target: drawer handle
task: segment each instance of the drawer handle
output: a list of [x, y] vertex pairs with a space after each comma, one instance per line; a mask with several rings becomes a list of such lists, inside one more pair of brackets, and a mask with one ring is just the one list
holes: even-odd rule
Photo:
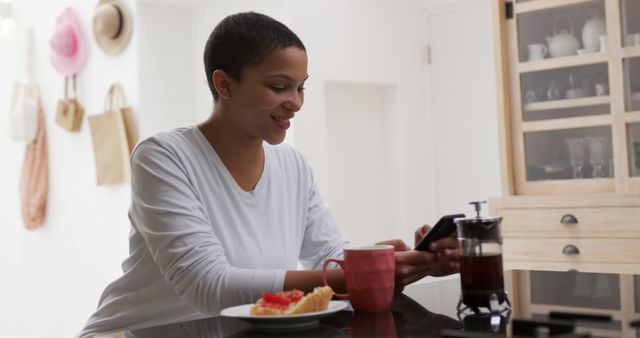
[[580, 252], [578, 248], [574, 245], [568, 244], [570, 245], [567, 245], [563, 248], [562, 253], [565, 254], [569, 255], [580, 254]]
[[565, 225], [568, 225], [577, 224], [578, 222], [577, 218], [573, 215], [571, 214], [567, 214], [563, 216], [562, 217], [560, 222]]

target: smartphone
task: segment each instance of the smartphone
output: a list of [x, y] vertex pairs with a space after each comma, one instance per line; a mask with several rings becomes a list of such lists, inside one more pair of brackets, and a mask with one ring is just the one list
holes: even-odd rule
[[427, 234], [426, 233], [417, 245], [416, 244], [415, 250], [426, 251], [430, 251], [429, 247], [431, 242], [450, 236], [456, 231], [456, 225], [453, 220], [457, 218], [462, 218], [467, 217], [463, 214], [453, 214], [451, 215], [446, 215], [440, 218], [440, 219], [432, 228]]

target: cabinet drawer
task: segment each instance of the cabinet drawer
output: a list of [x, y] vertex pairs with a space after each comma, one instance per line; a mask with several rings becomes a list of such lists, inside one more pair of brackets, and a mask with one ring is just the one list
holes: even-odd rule
[[520, 209], [498, 209], [497, 213], [503, 217], [501, 225], [502, 233], [517, 232], [563, 232], [568, 235], [580, 232], [604, 232], [617, 233], [623, 237], [628, 237], [630, 233], [637, 233], [636, 237], [640, 237], [640, 207], [602, 207], [586, 208], [542, 208]]
[[505, 260], [516, 261], [522, 261], [571, 262], [576, 263], [585, 262], [604, 263], [602, 262], [623, 263], [640, 263], [640, 239], [610, 239], [606, 238], [600, 239], [562, 238], [538, 238], [534, 239], [514, 238], [504, 238], [503, 255]]

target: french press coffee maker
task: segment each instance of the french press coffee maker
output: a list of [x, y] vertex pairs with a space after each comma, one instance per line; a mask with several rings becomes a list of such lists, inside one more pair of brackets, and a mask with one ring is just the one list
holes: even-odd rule
[[500, 306], [506, 300], [509, 305], [504, 288], [504, 277], [502, 259], [502, 238], [500, 232], [499, 225], [502, 219], [501, 217], [481, 217], [480, 213], [482, 204], [487, 201], [469, 203], [475, 205], [476, 217], [470, 218], [459, 218], [454, 220], [457, 226], [460, 254], [461, 303], [477, 312], [479, 308], [488, 308], [491, 312], [498, 311]]

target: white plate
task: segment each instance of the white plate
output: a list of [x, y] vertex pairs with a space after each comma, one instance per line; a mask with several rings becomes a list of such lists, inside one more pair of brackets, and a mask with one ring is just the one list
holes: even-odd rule
[[319, 320], [344, 309], [348, 306], [348, 303], [341, 301], [331, 301], [327, 310], [323, 311], [290, 315], [280, 315], [260, 316], [250, 315], [250, 309], [253, 304], [248, 304], [237, 306], [227, 308], [221, 311], [221, 316], [239, 319], [248, 322], [255, 328], [265, 330], [293, 330], [307, 328], [318, 325]]

